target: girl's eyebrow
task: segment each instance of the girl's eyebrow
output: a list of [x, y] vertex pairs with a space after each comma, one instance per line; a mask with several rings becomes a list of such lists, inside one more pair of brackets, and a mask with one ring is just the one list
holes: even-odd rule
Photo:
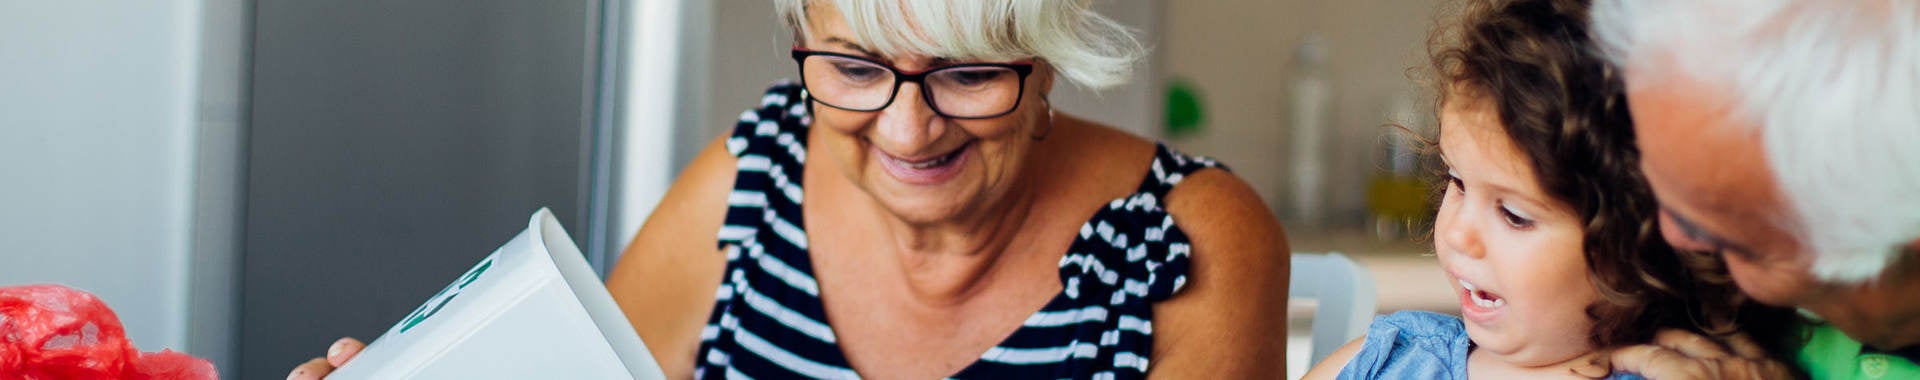
[[[1476, 177], [1477, 186], [1485, 189], [1493, 194], [1503, 194], [1504, 198], [1519, 202], [1546, 213], [1559, 212], [1553, 205], [1558, 204], [1564, 204], [1564, 201], [1556, 199], [1551, 195], [1543, 192], [1536, 197], [1507, 184], [1499, 182], [1495, 179]], [[1464, 177], [1460, 174], [1443, 152], [1436, 153], [1441, 159], [1448, 171], [1448, 175], [1458, 180], [1465, 181]], [[1536, 212], [1536, 217], [1540, 214]]]

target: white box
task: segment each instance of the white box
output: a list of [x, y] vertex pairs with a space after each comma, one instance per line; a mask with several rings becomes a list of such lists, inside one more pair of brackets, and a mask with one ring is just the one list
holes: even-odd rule
[[328, 376], [335, 379], [662, 379], [664, 375], [625, 317], [565, 231], [546, 208], [534, 213], [527, 229], [510, 240], [371, 343], [351, 361]]

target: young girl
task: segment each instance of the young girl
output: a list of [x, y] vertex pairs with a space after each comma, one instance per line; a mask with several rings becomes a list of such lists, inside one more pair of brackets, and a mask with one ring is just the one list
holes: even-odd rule
[[[1603, 357], [1609, 348], [1649, 342], [1660, 328], [1673, 328], [1709, 335], [1734, 334], [1736, 325], [1751, 332], [1788, 332], [1792, 311], [1758, 306], [1742, 300], [1712, 256], [1676, 252], [1656, 234], [1656, 205], [1638, 168], [1630, 121], [1619, 78], [1595, 53], [1587, 40], [1587, 0], [1471, 0], [1457, 28], [1436, 33], [1431, 49], [1440, 92], [1438, 152], [1447, 167], [1434, 233], [1435, 253], [1461, 303], [1461, 317], [1407, 310], [1378, 318], [1364, 337], [1335, 352], [1308, 373], [1307, 378], [1375, 379], [1552, 378], [1638, 377], [1612, 373]], [[1783, 352], [1790, 337], [1762, 337], [1774, 353]]]

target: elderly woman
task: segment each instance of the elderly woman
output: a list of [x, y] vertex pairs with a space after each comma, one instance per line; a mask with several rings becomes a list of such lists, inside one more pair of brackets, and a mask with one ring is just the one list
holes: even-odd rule
[[[1142, 50], [1121, 26], [1088, 10], [1083, 0], [993, 0], [942, 2], [883, 0], [777, 0], [778, 7], [797, 38], [791, 53], [802, 81], [769, 88], [757, 109], [744, 113], [731, 135], [711, 142], [679, 178], [608, 277], [607, 286], [670, 377], [871, 378], [1195, 378], [1277, 377], [1282, 375], [1289, 250], [1279, 225], [1250, 187], [1215, 163], [1055, 110], [1046, 99], [1059, 78], [1097, 89], [1120, 82]], [[321, 376], [359, 350], [359, 343], [348, 339], [296, 370], [295, 376]]]

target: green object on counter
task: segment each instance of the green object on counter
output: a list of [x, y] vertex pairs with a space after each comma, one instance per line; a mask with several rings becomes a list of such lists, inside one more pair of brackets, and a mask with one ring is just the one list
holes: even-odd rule
[[1165, 121], [1164, 126], [1166, 134], [1171, 137], [1188, 136], [1200, 132], [1205, 122], [1205, 112], [1200, 97], [1195, 89], [1188, 83], [1182, 80], [1173, 79], [1166, 86]]

